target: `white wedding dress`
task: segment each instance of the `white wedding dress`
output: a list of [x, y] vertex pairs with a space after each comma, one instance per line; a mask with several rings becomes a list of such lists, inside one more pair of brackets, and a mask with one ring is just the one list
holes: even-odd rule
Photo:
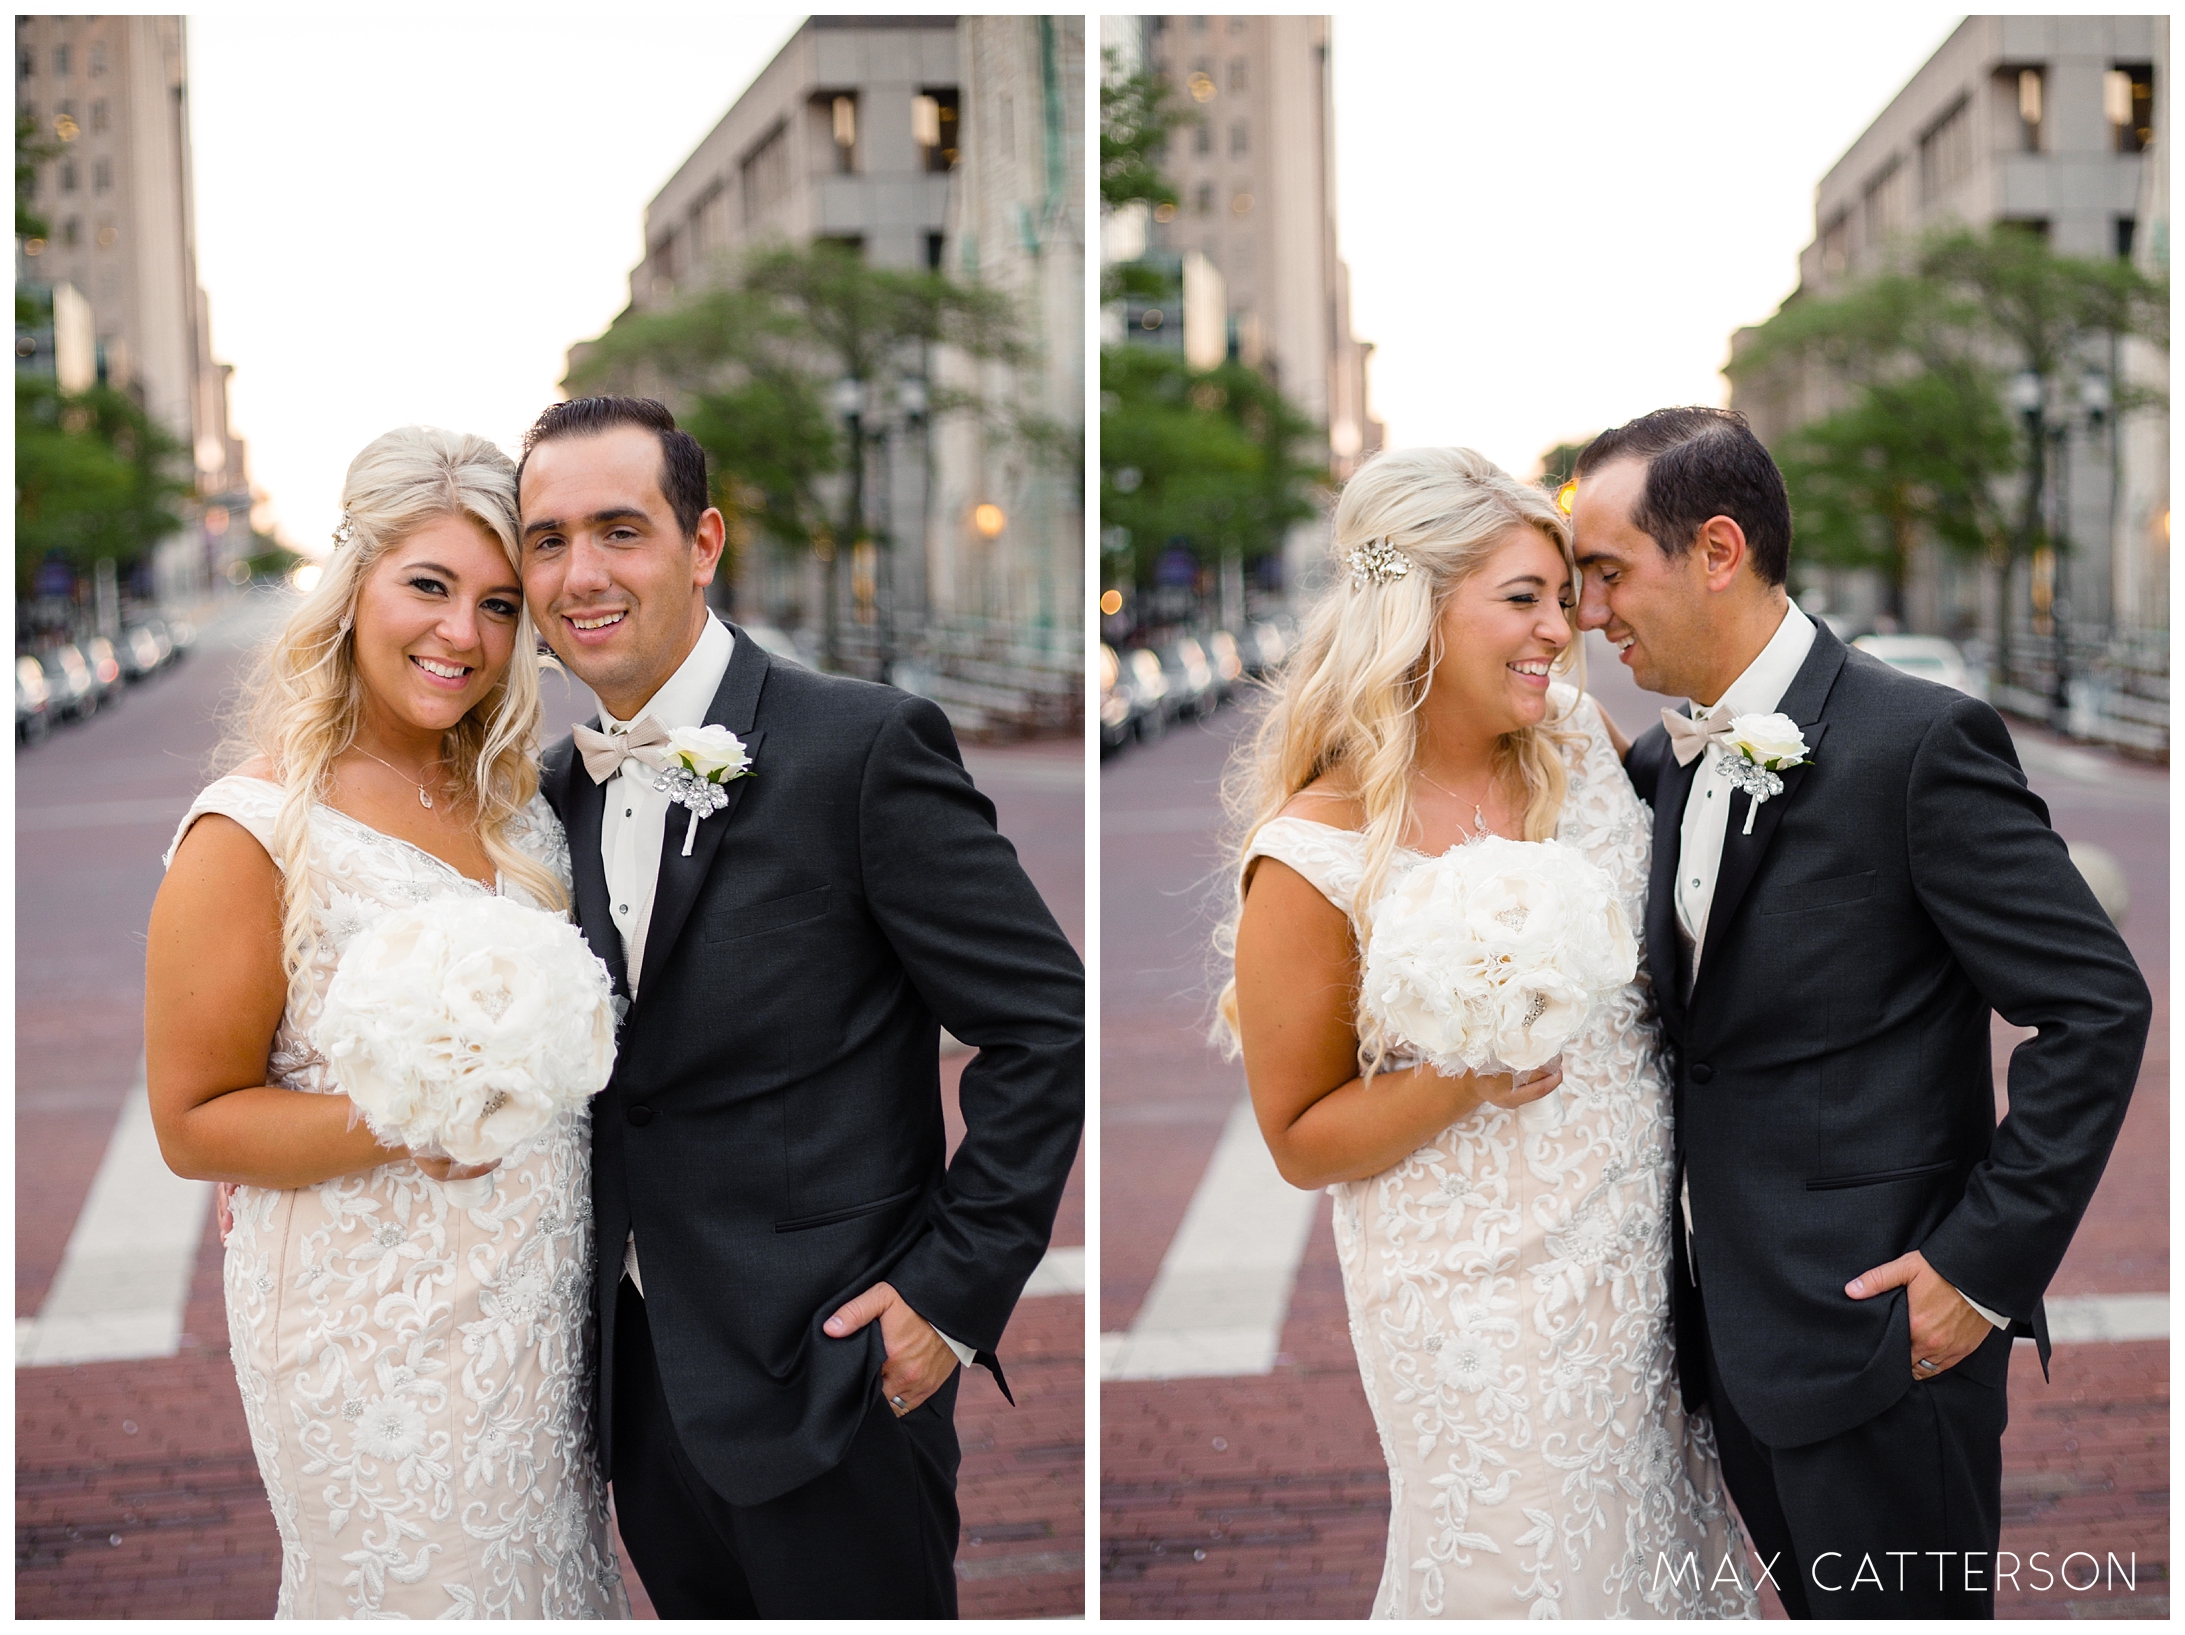
[[[237, 1187], [224, 1262], [232, 1356], [252, 1441], [282, 1541], [281, 1618], [628, 1618], [593, 1438], [592, 1258], [588, 1113], [578, 1112], [516, 1150], [494, 1174], [490, 1201], [465, 1209], [409, 1160], [295, 1190]], [[487, 894], [440, 859], [322, 804], [311, 811], [311, 873], [318, 946], [301, 1008], [288, 1009], [273, 1040], [266, 1082], [308, 1093], [340, 1093], [306, 1038], [345, 945], [382, 913], [452, 894]], [[282, 790], [260, 779], [230, 775], [206, 787], [183, 820], [175, 844], [203, 812], [236, 820], [271, 850]], [[534, 798], [519, 845], [569, 883], [568, 846], [552, 810]]]
[[[1710, 1423], [1683, 1414], [1669, 1325], [1671, 1128], [1669, 1096], [1648, 1005], [1643, 947], [1637, 980], [1604, 1006], [1565, 1051], [1559, 1124], [1528, 1129], [1512, 1111], [1482, 1106], [1383, 1174], [1330, 1188], [1355, 1352], [1390, 1472], [1391, 1524], [1374, 1617], [1494, 1618], [1757, 1617], [1750, 1558], [1727, 1505]], [[1566, 753], [1570, 784], [1556, 835], [1609, 874], [1634, 930], [1644, 926], [1652, 824], [1624, 774], [1592, 700], [1581, 700], [1571, 723], [1586, 739]], [[1250, 853], [1286, 863], [1349, 915], [1365, 861], [1362, 835], [1285, 816], [1263, 826]], [[1575, 690], [1559, 684], [1552, 703], [1570, 708]]]

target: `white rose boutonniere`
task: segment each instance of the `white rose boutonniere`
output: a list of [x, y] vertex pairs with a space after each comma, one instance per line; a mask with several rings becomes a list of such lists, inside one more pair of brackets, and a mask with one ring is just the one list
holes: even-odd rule
[[696, 728], [679, 727], [669, 730], [669, 742], [663, 753], [666, 763], [653, 787], [690, 811], [681, 856], [692, 856], [698, 821], [729, 804], [726, 783], [751, 774], [751, 757], [742, 742], [724, 726], [711, 724]]
[[1749, 796], [1748, 814], [1742, 833], [1751, 835], [1760, 803], [1783, 792], [1780, 773], [1808, 762], [1808, 751], [1800, 728], [1788, 716], [1778, 713], [1739, 715], [1731, 719], [1729, 739], [1722, 745], [1725, 769], [1733, 784]]

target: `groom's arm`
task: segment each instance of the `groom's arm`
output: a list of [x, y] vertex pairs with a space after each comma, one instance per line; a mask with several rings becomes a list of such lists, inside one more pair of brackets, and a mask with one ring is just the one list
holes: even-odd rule
[[860, 843], [865, 899], [911, 981], [944, 1027], [979, 1053], [963, 1069], [958, 1099], [966, 1127], [927, 1230], [887, 1276], [910, 1308], [949, 1337], [989, 1353], [998, 1342], [1017, 1298], [1044, 1253], [1083, 1126], [1083, 967], [994, 823], [992, 806], [964, 773], [945, 715], [928, 701], [912, 698], [900, 703], [878, 732], [867, 761], [860, 798]]
[[1956, 702], [1930, 728], [1914, 757], [1907, 819], [1911, 870], [1916, 895], [1978, 990], [2007, 1021], [2039, 1030], [2011, 1054], [2007, 1112], [1956, 1208], [1919, 1248], [1930, 1266], [1957, 1289], [2020, 1321], [2029, 1321], [2095, 1192], [2132, 1095], [2151, 1018], [2151, 997], [2129, 951], [2094, 897], [2019, 771], [2007, 729], [1990, 708], [1967, 698]]

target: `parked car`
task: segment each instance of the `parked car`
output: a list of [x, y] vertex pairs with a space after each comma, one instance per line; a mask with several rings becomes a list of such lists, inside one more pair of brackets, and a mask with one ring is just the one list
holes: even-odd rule
[[178, 663], [187, 656], [193, 645], [196, 633], [194, 626], [187, 620], [177, 619], [166, 625], [173, 651], [170, 662]]
[[114, 643], [104, 637], [92, 637], [81, 644], [81, 650], [99, 691], [99, 708], [120, 703], [125, 685], [123, 669]]
[[1289, 643], [1282, 629], [1272, 621], [1261, 621], [1251, 626], [1246, 633], [1249, 643], [1245, 665], [1247, 672], [1255, 678], [1263, 676], [1280, 665], [1288, 657]]
[[1195, 638], [1183, 637], [1161, 650], [1160, 660], [1176, 702], [1176, 713], [1201, 718], [1212, 714], [1221, 701], [1214, 670], [1204, 649]]
[[19, 744], [34, 745], [44, 740], [51, 728], [51, 691], [40, 663], [35, 657], [24, 656], [17, 659], [15, 688], [16, 712], [16, 733]]
[[1900, 634], [1872, 634], [1859, 637], [1851, 644], [1906, 674], [1945, 685], [1978, 698], [1986, 698], [1985, 681], [1968, 665], [1957, 645], [1941, 637]]
[[1213, 668], [1220, 699], [1225, 702], [1235, 695], [1244, 678], [1244, 660], [1238, 639], [1227, 630], [1217, 630], [1208, 637], [1205, 645], [1209, 660]]
[[158, 672], [170, 649], [163, 645], [148, 625], [138, 624], [125, 629], [116, 650], [120, 659], [123, 678], [131, 684], [146, 680]]
[[1133, 692], [1136, 710], [1133, 723], [1133, 733], [1142, 744], [1157, 741], [1179, 710], [1179, 702], [1171, 691], [1167, 674], [1158, 655], [1149, 649], [1135, 648], [1124, 657], [1124, 679]]
[[1123, 748], [1135, 731], [1135, 699], [1133, 690], [1124, 679], [1121, 657], [1110, 645], [1101, 642], [1099, 650], [1100, 682], [1099, 723], [1101, 753], [1107, 755]]
[[61, 644], [37, 656], [50, 694], [55, 717], [60, 720], [79, 720], [96, 712], [100, 699], [100, 688], [82, 652], [72, 644]]

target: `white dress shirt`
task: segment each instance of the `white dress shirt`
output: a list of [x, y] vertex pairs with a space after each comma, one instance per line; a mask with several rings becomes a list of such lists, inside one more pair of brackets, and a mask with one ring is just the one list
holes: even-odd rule
[[[682, 810], [651, 786], [658, 773], [632, 757], [606, 783], [599, 847], [615, 923], [622, 938], [630, 995], [637, 994], [669, 815]], [[621, 734], [648, 716], [664, 729], [701, 727], [733, 657], [734, 637], [726, 625], [709, 611], [698, 641], [670, 679], [626, 722], [600, 708], [600, 729], [610, 735]], [[624, 1271], [642, 1296], [643, 1290], [633, 1229], [625, 1244]], [[939, 1335], [966, 1367], [972, 1363], [975, 1352], [944, 1334]]]
[[[1722, 766], [1730, 752], [1716, 744], [1706, 750], [1688, 791], [1681, 823], [1675, 902], [1678, 927], [1688, 952], [1688, 982], [1695, 982], [1736, 789]], [[1692, 716], [1710, 713], [1723, 722], [1736, 715], [1775, 713], [1808, 656], [1816, 636], [1812, 620], [1792, 601], [1770, 641], [1708, 711], [1692, 701]], [[1958, 1292], [1976, 1312], [1996, 1327], [2007, 1327], [2010, 1321]], [[1688, 1178], [1681, 1199], [1688, 1238], [1691, 1233]]]

